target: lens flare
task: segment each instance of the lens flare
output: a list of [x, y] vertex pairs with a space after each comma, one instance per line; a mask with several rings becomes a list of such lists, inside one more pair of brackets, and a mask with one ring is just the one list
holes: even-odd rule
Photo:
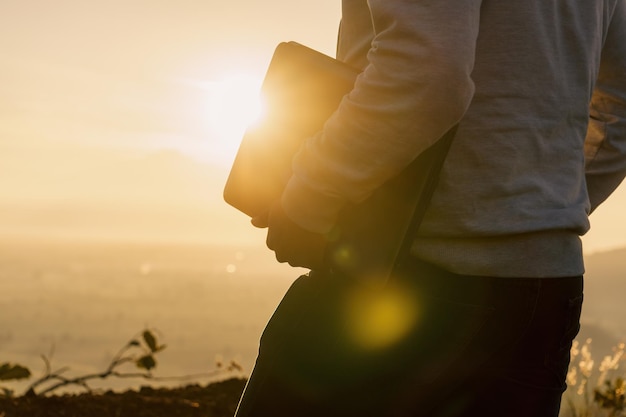
[[344, 270], [351, 270], [355, 268], [359, 263], [359, 259], [358, 254], [353, 248], [348, 245], [342, 245], [335, 248], [330, 254], [332, 260], [335, 264], [339, 266]]
[[389, 347], [400, 341], [414, 328], [419, 316], [419, 307], [411, 293], [406, 291], [399, 285], [387, 284], [383, 286], [377, 285], [363, 285], [351, 295], [347, 303], [346, 315], [348, 332], [354, 343], [363, 350], [381, 350]]

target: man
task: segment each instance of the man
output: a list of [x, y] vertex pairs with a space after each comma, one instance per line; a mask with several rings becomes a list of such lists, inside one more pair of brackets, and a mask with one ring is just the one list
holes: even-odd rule
[[[615, 190], [626, 174], [626, 0], [452, 0], [344, 0], [337, 58], [363, 70], [354, 87], [318, 134], [308, 140], [293, 160], [294, 172], [280, 200], [269, 214], [267, 243], [279, 260], [297, 266], [315, 266], [321, 263], [320, 249], [345, 205], [362, 201], [458, 122], [460, 126], [440, 175], [439, 183], [413, 245], [405, 271], [433, 301], [431, 320], [439, 320], [441, 315], [456, 313], [432, 334], [433, 349], [416, 347], [415, 355], [422, 368], [412, 368], [413, 376], [394, 375], [396, 397], [397, 415], [434, 416], [558, 416], [568, 366], [570, 345], [578, 331], [582, 296], [583, 257], [580, 238], [589, 228], [588, 215]], [[255, 219], [256, 225], [266, 226], [264, 219]]]

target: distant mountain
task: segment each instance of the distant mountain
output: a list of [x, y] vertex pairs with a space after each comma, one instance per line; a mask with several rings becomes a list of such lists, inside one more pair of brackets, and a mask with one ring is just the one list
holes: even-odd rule
[[174, 151], [132, 152], [113, 149], [70, 149], [49, 150], [45, 153], [35, 152], [24, 157], [24, 164], [16, 163], [4, 167], [0, 187], [0, 229], [12, 235], [59, 235], [68, 236], [172, 240], [229, 241], [258, 239], [247, 218], [222, 202], [222, 190], [228, 171], [198, 161]]
[[620, 295], [626, 298], [626, 248], [619, 248], [611, 250], [592, 254], [587, 256], [585, 260], [588, 275], [594, 275], [588, 277], [587, 285], [595, 285], [595, 279], [601, 280], [604, 285], [608, 284], [612, 287], [618, 287], [625, 290]]
[[601, 352], [610, 353], [610, 348], [620, 341], [626, 341], [626, 247], [586, 256], [585, 291], [585, 300], [583, 308], [583, 325], [580, 336], [581, 339], [592, 338], [594, 349]]
[[115, 204], [138, 201], [161, 202], [202, 203], [220, 198], [220, 194], [214, 196], [213, 190], [219, 188], [225, 179], [226, 170], [213, 167], [171, 150], [153, 151], [130, 151], [111, 148], [91, 148], [67, 147], [58, 149], [34, 150], [12, 159], [12, 164], [3, 164], [0, 194], [0, 200], [19, 200], [38, 201], [107, 202], [111, 200], [120, 200]]

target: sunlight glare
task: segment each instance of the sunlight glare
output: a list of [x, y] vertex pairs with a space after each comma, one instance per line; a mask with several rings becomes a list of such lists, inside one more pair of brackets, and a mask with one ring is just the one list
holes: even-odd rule
[[229, 160], [233, 159], [246, 128], [259, 119], [262, 113], [262, 108], [260, 92], [261, 79], [248, 74], [241, 73], [226, 76], [208, 85], [209, 94], [208, 109], [208, 122], [211, 135], [211, 147], [218, 155]]

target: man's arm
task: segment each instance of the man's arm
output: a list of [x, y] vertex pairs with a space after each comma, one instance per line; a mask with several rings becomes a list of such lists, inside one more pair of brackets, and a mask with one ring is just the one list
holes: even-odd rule
[[334, 224], [339, 211], [348, 202], [358, 203], [366, 198], [383, 183], [400, 172], [421, 152], [433, 143], [462, 118], [473, 96], [474, 88], [470, 75], [474, 66], [475, 49], [479, 26], [480, 0], [465, 0], [447, 1], [369, 0], [368, 4], [374, 28], [374, 38], [368, 54], [368, 64], [358, 79], [352, 92], [346, 97], [318, 135], [307, 140], [293, 161], [293, 174], [282, 197], [282, 205], [288, 217], [305, 229], [320, 233], [327, 233]]
[[619, 185], [626, 175], [626, 2], [618, 0], [604, 45], [598, 79], [593, 94], [590, 106], [590, 120], [585, 143], [586, 177], [588, 192], [592, 211], [596, 209]]

